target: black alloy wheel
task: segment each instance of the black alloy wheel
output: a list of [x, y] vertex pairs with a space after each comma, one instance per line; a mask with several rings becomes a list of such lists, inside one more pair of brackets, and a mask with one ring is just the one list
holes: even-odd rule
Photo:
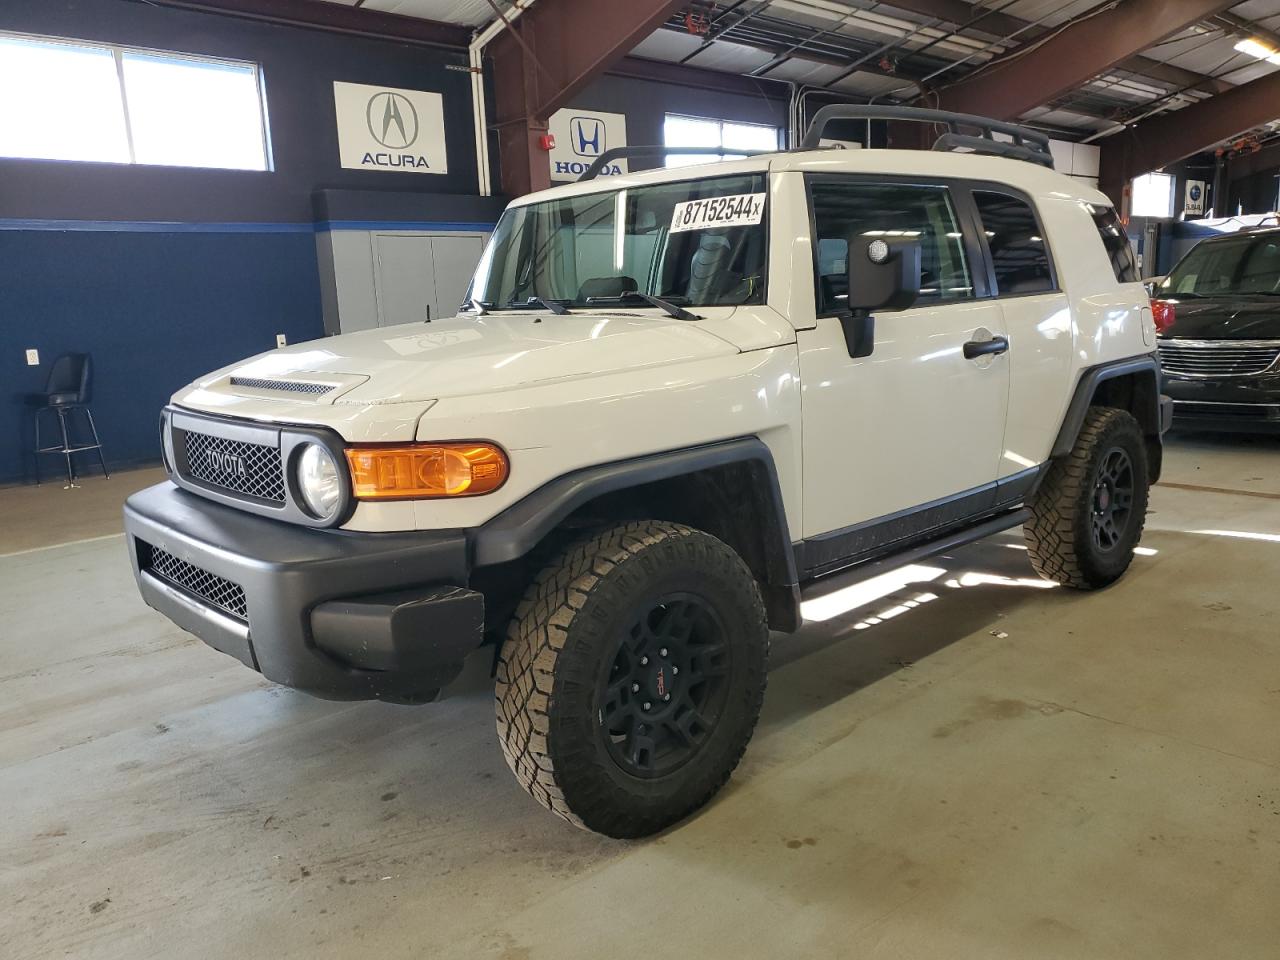
[[1136, 418], [1127, 410], [1102, 406], [1091, 407], [1069, 454], [1054, 459], [1027, 504], [1033, 516], [1022, 527], [1030, 561], [1040, 576], [1075, 589], [1088, 590], [1102, 588], [1116, 581], [1128, 569], [1143, 531], [1149, 491], [1148, 441]]
[[522, 786], [541, 804], [571, 824], [622, 839], [647, 836], [674, 824], [706, 804], [725, 783], [743, 755], [759, 715], [767, 677], [769, 634], [762, 592], [749, 566], [729, 545], [707, 532], [667, 520], [638, 520], [590, 532], [563, 545], [532, 580], [513, 617], [499, 658], [495, 692], [496, 722], [506, 760]]
[[732, 653], [721, 619], [703, 598], [689, 593], [674, 593], [640, 605], [601, 683], [599, 722], [609, 756], [625, 772], [640, 779], [666, 776], [690, 760], [701, 748], [719, 720], [725, 706]]
[[1093, 490], [1091, 519], [1093, 540], [1096, 547], [1104, 551], [1112, 550], [1123, 540], [1132, 511], [1135, 487], [1135, 474], [1133, 464], [1128, 454], [1119, 447], [1112, 447], [1106, 451], [1100, 459]]

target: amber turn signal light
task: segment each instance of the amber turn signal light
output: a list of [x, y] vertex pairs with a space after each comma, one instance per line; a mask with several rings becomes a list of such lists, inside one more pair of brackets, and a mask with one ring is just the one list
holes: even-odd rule
[[492, 492], [504, 483], [509, 473], [509, 465], [505, 453], [494, 444], [475, 442], [471, 443], [439, 443], [347, 448], [346, 456], [351, 472], [354, 496], [361, 500], [385, 500], [471, 496]]

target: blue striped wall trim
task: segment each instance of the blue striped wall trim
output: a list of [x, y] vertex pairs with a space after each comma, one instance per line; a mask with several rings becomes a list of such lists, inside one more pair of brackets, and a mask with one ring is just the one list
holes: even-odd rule
[[0, 219], [0, 230], [18, 231], [91, 232], [191, 233], [309, 233], [314, 231], [314, 225], [309, 223], [208, 223], [151, 221], [106, 221], [84, 220], [28, 219], [6, 219]]
[[492, 222], [415, 221], [377, 221], [345, 220], [320, 222], [315, 225], [317, 232], [329, 230], [394, 230], [444, 232], [491, 232], [496, 224]]
[[67, 220], [0, 218], [0, 230], [10, 231], [102, 232], [165, 233], [223, 233], [227, 234], [260, 233], [311, 233], [341, 230], [389, 230], [451, 232], [491, 232], [494, 223], [408, 221], [327, 221], [316, 223], [196, 222]]

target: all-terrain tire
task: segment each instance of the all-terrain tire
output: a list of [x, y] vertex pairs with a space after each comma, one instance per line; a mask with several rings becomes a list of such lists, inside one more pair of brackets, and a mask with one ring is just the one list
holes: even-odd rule
[[764, 607], [753, 575], [736, 552], [710, 534], [673, 522], [640, 521], [614, 527], [569, 545], [534, 578], [517, 609], [501, 651], [497, 672], [496, 720], [504, 754], [517, 779], [538, 802], [573, 825], [622, 839], [646, 836], [675, 823], [704, 805], [726, 782], [742, 756], [756, 724], [767, 680], [768, 631]]
[[[1137, 421], [1128, 411], [1105, 407], [1091, 407], [1070, 453], [1053, 463], [1036, 494], [1028, 504], [1033, 516], [1024, 526], [1024, 538], [1033, 567], [1041, 577], [1075, 589], [1092, 590], [1111, 584], [1127, 570], [1142, 534], [1148, 502], [1148, 465], [1143, 434]], [[1127, 463], [1132, 479], [1129, 509], [1122, 524], [1114, 523], [1100, 534], [1095, 534], [1095, 524], [1107, 507], [1115, 503], [1115, 486], [1107, 497], [1106, 476], [1116, 463]]]

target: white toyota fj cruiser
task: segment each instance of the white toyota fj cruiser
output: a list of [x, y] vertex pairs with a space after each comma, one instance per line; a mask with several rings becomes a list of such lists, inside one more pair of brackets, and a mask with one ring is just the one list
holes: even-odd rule
[[[769, 632], [798, 629], [802, 591], [837, 573], [843, 583], [1021, 524], [1034, 570], [1070, 588], [1101, 588], [1125, 572], [1140, 536], [1170, 408], [1160, 394], [1153, 317], [1125, 235], [1105, 195], [1052, 170], [1045, 137], [1022, 128], [939, 112], [832, 106], [819, 112], [801, 150], [579, 182], [515, 200], [498, 223], [459, 316], [280, 348], [210, 375], [178, 392], [161, 417], [167, 481], [131, 497], [125, 509], [129, 547], [142, 596], [177, 624], [274, 681], [329, 698], [429, 702], [482, 642], [496, 643], [497, 725], [509, 766], [536, 800], [572, 823], [621, 838], [651, 834], [702, 806], [731, 775], [753, 731], [765, 689]], [[946, 125], [935, 151], [813, 150], [828, 120], [892, 116]]]

